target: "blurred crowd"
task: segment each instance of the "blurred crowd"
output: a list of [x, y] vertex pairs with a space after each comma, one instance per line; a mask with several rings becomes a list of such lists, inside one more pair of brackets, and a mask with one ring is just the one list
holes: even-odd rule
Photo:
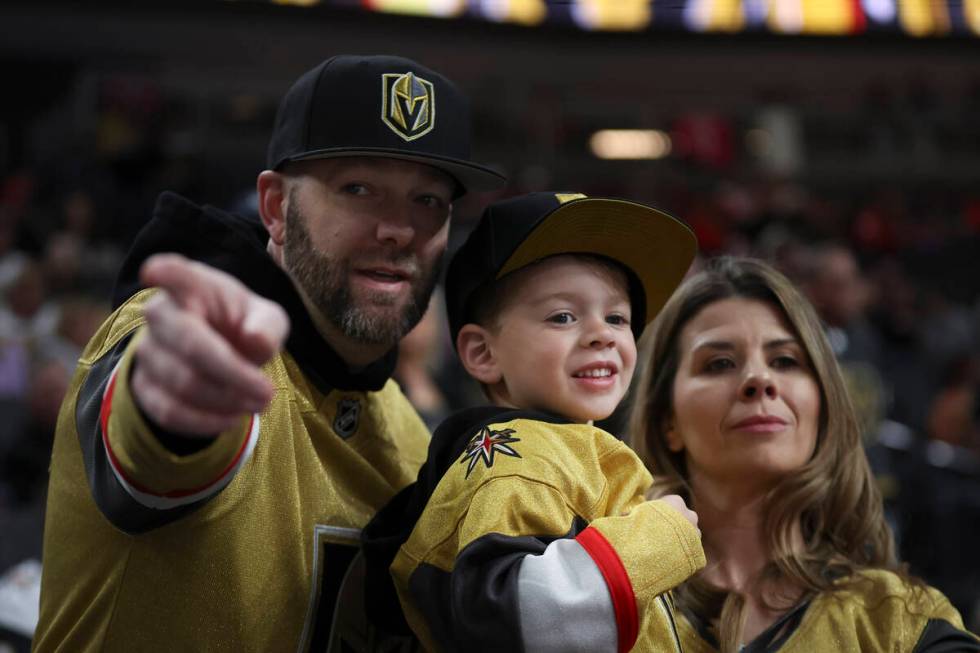
[[[839, 183], [832, 189], [776, 175], [740, 178], [734, 174], [666, 167], [654, 197], [641, 197], [685, 219], [697, 233], [703, 257], [729, 253], [757, 256], [773, 262], [805, 291], [819, 312], [850, 383], [853, 397], [865, 421], [868, 451], [877, 472], [904, 560], [952, 599], [974, 631], [980, 629], [980, 405], [980, 190], [939, 184]], [[48, 460], [59, 407], [80, 352], [108, 313], [114, 276], [135, 233], [151, 214], [155, 192], [165, 188], [185, 192], [196, 200], [218, 202], [166, 160], [118, 157], [99, 163], [69, 155], [57, 165], [8, 171], [0, 180], [0, 532], [0, 572], [25, 558], [39, 557]], [[455, 409], [481, 401], [480, 392], [457, 366], [437, 292], [426, 318], [404, 343], [396, 376], [431, 427]], [[461, 206], [455, 218], [463, 228], [477, 217], [481, 207], [472, 201]], [[232, 209], [251, 211], [247, 193]], [[606, 188], [573, 189], [608, 194]]]

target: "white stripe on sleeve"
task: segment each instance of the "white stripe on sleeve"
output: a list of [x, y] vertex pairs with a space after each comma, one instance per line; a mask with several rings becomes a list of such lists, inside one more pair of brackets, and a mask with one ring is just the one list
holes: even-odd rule
[[617, 628], [614, 610], [606, 583], [599, 569], [584, 548], [573, 539], [560, 539], [549, 544], [542, 555], [527, 555], [522, 561], [518, 576], [518, 598], [522, 639], [526, 653], [551, 652], [617, 652]]

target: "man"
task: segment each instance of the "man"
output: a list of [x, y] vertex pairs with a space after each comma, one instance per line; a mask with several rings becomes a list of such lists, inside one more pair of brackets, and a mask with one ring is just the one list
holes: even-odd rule
[[395, 492], [413, 480], [425, 456], [427, 431], [390, 377], [398, 339], [419, 320], [432, 290], [446, 241], [451, 201], [466, 190], [496, 186], [502, 179], [496, 172], [470, 162], [466, 101], [448, 79], [402, 58], [339, 56], [304, 74], [282, 99], [269, 149], [268, 167], [257, 180], [261, 224], [165, 193], [123, 266], [117, 288], [119, 306], [86, 348], [61, 413], [53, 454], [45, 537], [40, 621], [34, 643], [35, 651], [168, 651], [377, 650], [381, 645], [362, 621], [355, 557], [360, 529]]

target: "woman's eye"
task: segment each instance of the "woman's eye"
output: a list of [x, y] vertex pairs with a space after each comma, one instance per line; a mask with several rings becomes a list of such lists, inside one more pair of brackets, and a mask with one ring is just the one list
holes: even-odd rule
[[548, 317], [548, 321], [553, 323], [560, 324], [568, 324], [574, 321], [574, 317], [571, 313], [567, 312], [562, 312], [554, 314]]
[[775, 358], [772, 362], [773, 366], [781, 369], [799, 367], [799, 362], [793, 356], [783, 355]]
[[712, 372], [718, 372], [734, 368], [735, 365], [733, 360], [726, 358], [715, 358], [717, 359], [712, 359], [707, 362], [704, 367], [705, 371]]

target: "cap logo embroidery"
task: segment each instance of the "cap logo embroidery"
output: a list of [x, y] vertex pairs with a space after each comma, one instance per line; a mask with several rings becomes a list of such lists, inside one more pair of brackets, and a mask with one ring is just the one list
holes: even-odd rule
[[578, 193], [556, 193], [555, 196], [560, 205], [573, 200], [582, 199], [588, 197], [584, 194]]
[[426, 134], [433, 129], [435, 118], [435, 95], [433, 83], [416, 76], [411, 72], [400, 74], [392, 73], [382, 74], [383, 93], [382, 122], [405, 141], [412, 141]]

